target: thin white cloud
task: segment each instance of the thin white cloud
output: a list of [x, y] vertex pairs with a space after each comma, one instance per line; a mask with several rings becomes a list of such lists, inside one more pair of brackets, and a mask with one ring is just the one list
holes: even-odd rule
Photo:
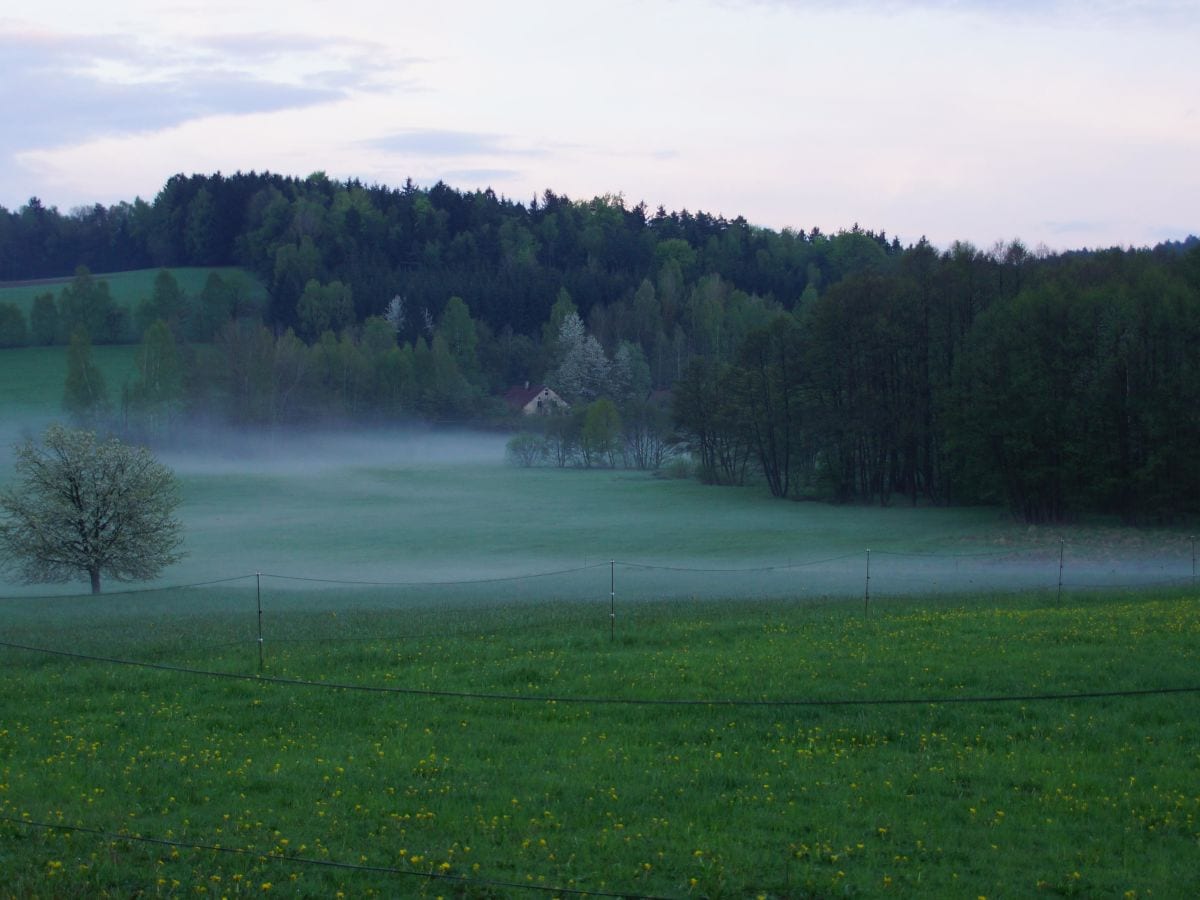
[[485, 155], [492, 156], [525, 155], [541, 155], [543, 151], [531, 150], [519, 150], [512, 147], [508, 139], [492, 134], [432, 129], [409, 129], [371, 140], [369, 145], [385, 152], [436, 158]]
[[482, 168], [478, 169], [451, 169], [443, 172], [438, 179], [464, 190], [492, 187], [495, 184], [502, 184], [510, 182], [521, 175], [520, 171], [512, 169]]
[[[347, 0], [337, 5], [295, 2], [284, 13], [270, 4], [181, 2], [168, 13], [149, 0], [117, 0], [67, 19], [64, 0], [45, 0], [49, 12], [38, 11], [41, 51], [19, 56], [27, 41], [0, 45], [0, 100], [19, 105], [28, 121], [0, 136], [0, 153], [21, 151], [14, 164], [0, 167], [0, 203], [37, 195], [61, 206], [153, 194], [172, 173], [268, 169], [302, 175], [315, 170], [382, 183], [446, 181], [525, 198], [546, 188], [575, 197], [621, 191], [631, 201], [745, 217], [761, 225], [833, 229], [855, 222], [907, 238], [968, 239], [984, 247], [997, 237], [1021, 236], [1030, 244], [1141, 243], [1165, 222], [1187, 222], [1200, 207], [1195, 85], [1200, 82], [1195, 5], [1177, 2], [922, 0], [714, 0], [687, 4], [671, 0], [460, 2]], [[101, 35], [90, 44], [63, 25]]]
[[1182, 24], [1194, 26], [1197, 12], [1195, 0], [724, 0], [728, 4], [750, 6], [772, 6], [800, 11], [851, 12], [858, 14], [895, 16], [909, 13], [930, 11], [942, 14], [983, 15], [1008, 19], [1045, 20], [1065, 17], [1078, 20], [1155, 24], [1172, 27]]
[[0, 103], [14, 124], [0, 133], [0, 154], [57, 145], [96, 136], [153, 130], [216, 114], [245, 114], [305, 107], [346, 97], [351, 91], [376, 89], [397, 84], [405, 61], [391, 60], [376, 44], [301, 36], [235, 35], [203, 38], [168, 51], [144, 41], [113, 35], [83, 37], [71, 34], [50, 35], [0, 31]]

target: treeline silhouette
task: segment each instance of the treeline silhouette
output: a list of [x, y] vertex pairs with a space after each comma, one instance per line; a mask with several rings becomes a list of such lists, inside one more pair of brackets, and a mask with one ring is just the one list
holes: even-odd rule
[[[580, 406], [608, 397], [625, 406], [654, 388], [672, 390], [677, 436], [694, 452], [706, 480], [725, 484], [761, 476], [775, 496], [918, 503], [1003, 502], [1030, 522], [1105, 512], [1129, 521], [1174, 520], [1200, 513], [1200, 356], [1200, 242], [1195, 237], [1151, 248], [1032, 252], [1017, 240], [982, 249], [960, 241], [943, 250], [855, 227], [833, 234], [760, 228], [744, 220], [628, 205], [619, 195], [576, 201], [550, 191], [525, 202], [447, 187], [388, 186], [253, 173], [174, 176], [153, 200], [57, 212], [33, 199], [14, 213], [0, 208], [0, 280], [153, 267], [241, 265], [259, 278], [266, 296], [217, 280], [196, 297], [183, 297], [165, 281], [131, 315], [91, 297], [96, 282], [75, 280], [57, 299], [35, 303], [27, 329], [16, 307], [0, 309], [0, 344], [63, 342], [81, 326], [96, 341], [138, 340], [161, 318], [173, 334], [152, 336], [160, 356], [169, 340], [202, 348], [182, 353], [184, 374], [168, 380], [195, 403], [247, 422], [310, 416], [479, 415], [489, 398], [523, 382], [570, 382], [567, 399]], [[158, 403], [147, 381], [134, 396]]]

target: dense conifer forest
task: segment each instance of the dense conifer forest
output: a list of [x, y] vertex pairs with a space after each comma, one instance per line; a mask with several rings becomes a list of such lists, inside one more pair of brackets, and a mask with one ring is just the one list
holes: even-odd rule
[[[80, 419], [119, 408], [126, 426], [161, 432], [184, 416], [211, 416], [240, 425], [275, 425], [314, 421], [485, 420], [504, 417], [500, 395], [514, 385], [544, 381], [572, 403], [575, 412], [552, 420], [525, 459], [655, 467], [679, 447], [690, 451], [704, 480], [716, 484], [761, 480], [776, 497], [881, 503], [1003, 503], [1031, 523], [1104, 513], [1130, 522], [1177, 521], [1200, 514], [1200, 243], [1195, 237], [1143, 249], [1032, 250], [1017, 241], [981, 248], [959, 242], [943, 249], [856, 227], [833, 234], [760, 228], [744, 220], [628, 204], [620, 195], [576, 201], [549, 191], [525, 202], [445, 186], [389, 188], [326, 178], [242, 174], [172, 177], [155, 199], [60, 212], [33, 199], [15, 212], [0, 208], [0, 282], [75, 276], [39, 295], [28, 310], [0, 302], [0, 346], [70, 343], [67, 405]], [[100, 273], [137, 269], [241, 266], [261, 282], [212, 272], [202, 291], [188, 295], [165, 270], [131, 311], [114, 302]], [[138, 378], [110, 399], [87, 378], [91, 343], [138, 342]]]

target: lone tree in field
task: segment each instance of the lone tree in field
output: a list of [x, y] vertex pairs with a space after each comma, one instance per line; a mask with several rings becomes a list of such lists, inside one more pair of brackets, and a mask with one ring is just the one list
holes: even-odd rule
[[0, 560], [19, 571], [26, 583], [63, 582], [87, 574], [94, 595], [100, 593], [102, 573], [118, 581], [153, 579], [165, 566], [180, 560], [181, 526], [173, 514], [180, 502], [174, 474], [143, 448], [129, 446], [114, 438], [100, 442], [93, 432], [52, 425], [46, 432], [40, 446], [30, 439], [15, 446], [17, 482], [0, 493]]

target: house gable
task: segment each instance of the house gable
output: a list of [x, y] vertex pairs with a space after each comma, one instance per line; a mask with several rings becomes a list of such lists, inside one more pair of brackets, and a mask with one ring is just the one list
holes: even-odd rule
[[504, 400], [511, 409], [524, 415], [544, 415], [566, 410], [570, 407], [556, 392], [544, 385], [527, 386], [523, 387], [512, 387], [504, 394]]

